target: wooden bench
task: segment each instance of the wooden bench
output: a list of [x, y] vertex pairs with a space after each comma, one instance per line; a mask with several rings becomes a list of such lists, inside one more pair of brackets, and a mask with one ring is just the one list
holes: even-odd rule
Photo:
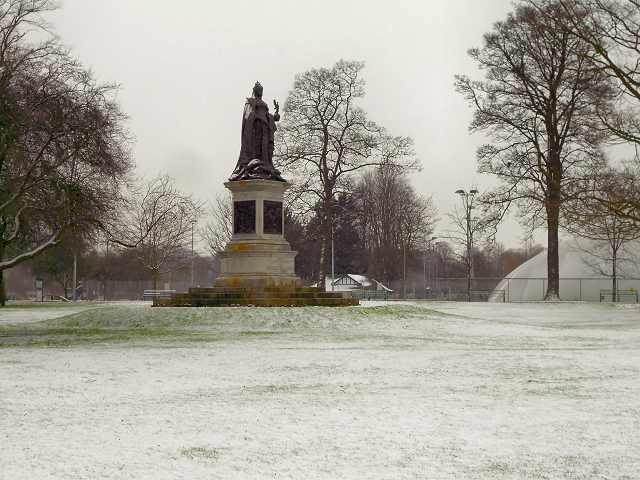
[[631, 290], [616, 290], [618, 291], [610, 290], [599, 290], [600, 296], [600, 302], [604, 301], [605, 297], [611, 297], [613, 301], [614, 295], [616, 296], [619, 303], [621, 297], [634, 297], [637, 304], [639, 300], [638, 290], [629, 289]]
[[504, 303], [506, 300], [505, 290], [471, 290], [469, 293], [469, 299], [471, 302], [473, 298], [478, 298], [479, 300], [483, 300], [488, 301], [491, 296], [496, 295], [501, 298]]
[[175, 290], [145, 290], [141, 298], [145, 301], [159, 299], [170, 299], [172, 294], [175, 293]]

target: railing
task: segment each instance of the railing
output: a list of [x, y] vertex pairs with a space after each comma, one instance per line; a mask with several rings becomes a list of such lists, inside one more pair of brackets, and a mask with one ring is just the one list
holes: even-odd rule
[[374, 300], [379, 299], [384, 300], [388, 300], [388, 290], [355, 290], [351, 292], [351, 298], [354, 298], [362, 300]]
[[150, 300], [161, 299], [170, 299], [172, 294], [176, 292], [175, 290], [145, 290], [142, 295], [142, 299], [146, 301]]
[[471, 290], [469, 293], [470, 301], [488, 301], [490, 298], [494, 301], [501, 298], [504, 303], [505, 299], [506, 290], [499, 290]]
[[605, 299], [605, 297], [611, 297], [612, 301], [620, 302], [622, 297], [634, 297], [637, 304], [639, 300], [638, 290], [631, 289], [629, 290], [600, 290], [600, 302], [603, 302]]

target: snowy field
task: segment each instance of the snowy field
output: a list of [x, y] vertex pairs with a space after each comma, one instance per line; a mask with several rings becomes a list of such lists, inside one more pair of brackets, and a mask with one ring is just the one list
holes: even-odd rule
[[0, 479], [10, 479], [636, 479], [640, 478], [640, 309], [581, 303], [468, 304], [464, 303], [370, 303], [348, 308], [150, 308], [148, 303], [40, 305], [18, 304], [0, 310]]

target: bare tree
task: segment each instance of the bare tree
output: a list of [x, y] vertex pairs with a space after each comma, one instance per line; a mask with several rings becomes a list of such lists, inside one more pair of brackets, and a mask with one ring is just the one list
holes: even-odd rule
[[294, 176], [300, 194], [299, 199], [309, 212], [320, 202], [324, 216], [322, 226], [323, 245], [320, 277], [324, 279], [330, 253], [332, 211], [335, 198], [348, 187], [354, 173], [368, 166], [388, 164], [397, 164], [409, 169], [418, 168], [418, 161], [413, 159], [412, 140], [408, 137], [392, 137], [384, 129], [368, 119], [363, 109], [355, 103], [364, 96], [364, 82], [359, 75], [365, 63], [341, 60], [330, 69], [316, 69], [297, 75], [284, 105], [284, 113], [276, 139], [276, 162], [288, 174]]
[[582, 200], [572, 202], [571, 208], [565, 209], [566, 224], [564, 229], [577, 236], [590, 241], [586, 246], [576, 239], [579, 247], [584, 251], [583, 260], [594, 272], [611, 278], [614, 301], [616, 296], [620, 265], [624, 263], [632, 263], [637, 251], [629, 244], [640, 237], [640, 222], [617, 214], [611, 209], [614, 199], [625, 189], [621, 184], [624, 180], [619, 171], [609, 170], [595, 176], [588, 182], [594, 192], [594, 196], [588, 196]]
[[227, 191], [224, 195], [215, 194], [214, 198], [210, 201], [208, 209], [208, 215], [209, 219], [201, 231], [201, 236], [205, 242], [206, 248], [209, 254], [209, 265], [212, 271], [216, 274], [220, 274], [221, 262], [218, 252], [224, 250], [226, 244], [231, 238], [233, 234], [233, 204], [231, 192]]
[[552, 12], [550, 6], [561, 10], [560, 24], [566, 31], [591, 46], [588, 56], [594, 67], [611, 78], [616, 88], [618, 101], [616, 109], [600, 109], [599, 113], [605, 125], [620, 139], [640, 145], [640, 121], [638, 117], [640, 104], [640, 64], [637, 60], [640, 56], [640, 0], [528, 0], [528, 3], [538, 10], [542, 15], [547, 16]]
[[369, 260], [369, 275], [387, 284], [393, 280], [402, 279], [404, 288], [406, 260], [411, 265], [415, 256], [422, 250], [426, 236], [432, 232], [438, 220], [437, 212], [431, 197], [420, 197], [410, 184], [401, 167], [393, 165], [383, 165], [362, 175], [354, 191], [358, 206], [357, 226], [365, 248], [365, 255]]
[[564, 202], [578, 193], [574, 184], [604, 166], [605, 160], [601, 148], [609, 133], [599, 123], [597, 112], [613, 100], [615, 95], [605, 74], [592, 68], [591, 45], [562, 28], [562, 9], [552, 3], [546, 15], [531, 6], [517, 5], [514, 13], [508, 15], [506, 20], [495, 24], [493, 32], [484, 35], [484, 48], [470, 50], [469, 54], [487, 71], [486, 81], [472, 81], [464, 76], [457, 76], [456, 87], [476, 110], [470, 129], [488, 134], [494, 143], [478, 148], [479, 172], [495, 174], [500, 180], [500, 185], [489, 193], [485, 200], [505, 210], [513, 203], [519, 210], [521, 219], [530, 229], [545, 226], [548, 233], [548, 278], [547, 299], [559, 298], [559, 226]]
[[445, 237], [453, 244], [455, 256], [464, 267], [467, 272], [467, 295], [469, 300], [472, 288], [472, 280], [474, 276], [474, 255], [481, 245], [492, 246], [495, 233], [495, 227], [499, 220], [499, 212], [486, 208], [480, 213], [478, 207], [483, 205], [475, 195], [479, 193], [474, 186], [467, 192], [463, 190], [458, 190], [462, 200], [462, 209], [455, 205], [452, 212], [446, 214], [450, 221], [450, 227], [445, 233]]
[[3, 271], [39, 254], [60, 242], [63, 236], [83, 236], [108, 221], [121, 198], [120, 191], [133, 167], [130, 157], [131, 138], [124, 126], [125, 117], [115, 99], [116, 85], [98, 85], [91, 72], [84, 69], [58, 42], [56, 37], [49, 34], [45, 40], [35, 43], [27, 42], [28, 31], [36, 29], [47, 34], [48, 28], [39, 15], [56, 7], [55, 3], [48, 0], [0, 0], [0, 303], [4, 305]]
[[[568, 32], [590, 45], [589, 59], [593, 69], [601, 72], [609, 78], [615, 89], [616, 97], [614, 104], [606, 103], [598, 106], [597, 112], [602, 122], [613, 135], [613, 139], [619, 142], [629, 143], [635, 146], [635, 161], [640, 159], [640, 80], [640, 2], [636, 0], [555, 0], [553, 3], [563, 10], [562, 27]], [[638, 195], [640, 190], [636, 187], [630, 196], [628, 183], [619, 185], [625, 187], [615, 195], [605, 198], [593, 196], [610, 208], [615, 214], [640, 221], [640, 203]], [[547, 14], [550, 0], [528, 0], [528, 3], [544, 15]], [[630, 180], [628, 167], [622, 166], [621, 173]]]
[[219, 251], [224, 250], [226, 243], [231, 239], [233, 232], [233, 208], [231, 195], [229, 191], [222, 195], [216, 194], [210, 202], [208, 212], [210, 219], [205, 225], [201, 234], [205, 242], [207, 249], [212, 257], [216, 257]]
[[124, 235], [129, 245], [135, 245], [136, 254], [145, 267], [151, 271], [153, 287], [155, 291], [158, 275], [170, 272], [186, 264], [189, 259], [184, 253], [188, 251], [194, 224], [203, 214], [203, 204], [178, 190], [170, 176], [161, 174], [155, 178], [145, 182], [140, 191], [136, 192], [130, 204], [131, 208], [129, 216], [124, 223], [127, 231]]

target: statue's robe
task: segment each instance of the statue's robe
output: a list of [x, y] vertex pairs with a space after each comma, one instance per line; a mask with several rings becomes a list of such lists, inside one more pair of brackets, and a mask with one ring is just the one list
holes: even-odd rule
[[[269, 113], [267, 104], [259, 98], [247, 98], [245, 106], [242, 123], [241, 148], [239, 158], [231, 179], [243, 179], [257, 176], [264, 177], [271, 177], [275, 180], [281, 180], [279, 173], [274, 169], [272, 161], [274, 146], [274, 134], [277, 129], [275, 121], [279, 120], [279, 114], [275, 116]], [[260, 164], [257, 169], [253, 165], [252, 170], [255, 175], [251, 175], [247, 168], [252, 160], [258, 160]]]

